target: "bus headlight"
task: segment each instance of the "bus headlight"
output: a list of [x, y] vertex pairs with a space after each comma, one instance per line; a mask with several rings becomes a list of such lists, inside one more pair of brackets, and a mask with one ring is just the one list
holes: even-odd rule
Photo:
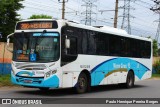
[[57, 73], [57, 70], [53, 70], [52, 73], [53, 74]]
[[46, 79], [47, 78], [50, 77], [51, 73], [51, 71], [50, 71], [46, 73], [45, 74]]
[[56, 73], [57, 73], [57, 70], [52, 70], [54, 71], [49, 71], [45, 73], [45, 78], [47, 78]]

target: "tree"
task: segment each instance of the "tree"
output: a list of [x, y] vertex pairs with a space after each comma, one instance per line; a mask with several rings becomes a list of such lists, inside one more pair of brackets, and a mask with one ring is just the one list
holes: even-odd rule
[[160, 47], [158, 50], [158, 56], [160, 56]]
[[21, 16], [16, 12], [19, 10], [22, 8], [23, 8], [23, 7], [22, 3], [19, 3], [25, 0], [0, 0], [0, 32], [2, 32], [3, 37], [4, 38], [0, 39], [2, 41], [6, 41], [6, 36], [14, 31], [16, 22], [20, 20], [18, 17], [19, 16]]
[[40, 14], [42, 15], [33, 15], [28, 19], [52, 19], [52, 16], [47, 16], [49, 15]]
[[158, 56], [158, 44], [156, 40], [154, 38], [153, 43], [153, 56]]

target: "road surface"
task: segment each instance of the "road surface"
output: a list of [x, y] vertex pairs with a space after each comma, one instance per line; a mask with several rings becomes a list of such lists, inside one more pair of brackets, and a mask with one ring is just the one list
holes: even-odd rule
[[[91, 92], [83, 94], [75, 94], [73, 90], [71, 89], [52, 89], [47, 92], [43, 92], [38, 90], [39, 89], [25, 88], [1, 88], [0, 91], [0, 98], [160, 98], [160, 80], [155, 80], [151, 79], [153, 80], [147, 80], [136, 82], [134, 87], [130, 89], [126, 89], [117, 85], [111, 85], [92, 87], [92, 88]], [[28, 105], [0, 105], [0, 107], [25, 107]], [[89, 106], [95, 107], [100, 105], [92, 104], [88, 104], [90, 105], [82, 105], [84, 106], [91, 107]], [[68, 105], [64, 104], [66, 105], [60, 105], [63, 107], [70, 107], [74, 105]], [[115, 105], [102, 105], [102, 104], [99, 106], [105, 106], [103, 107], [110, 106], [115, 107]], [[126, 107], [127, 105], [119, 104], [121, 105], [116, 105], [119, 107]], [[45, 105], [45, 106], [46, 107], [54, 107], [57, 105]], [[81, 107], [81, 105], [75, 105], [73, 106]], [[146, 105], [141, 105], [140, 106], [142, 107], [146, 107]], [[39, 107], [43, 107], [44, 105], [40, 105]], [[128, 105], [134, 107], [136, 105]], [[36, 105], [29, 106], [37, 107]], [[49, 102], [55, 102], [51, 100], [50, 100]], [[153, 105], [159, 107], [160, 105]], [[147, 105], [148, 106], [154, 106], [152, 105]], [[57, 106], [59, 106], [58, 104]]]

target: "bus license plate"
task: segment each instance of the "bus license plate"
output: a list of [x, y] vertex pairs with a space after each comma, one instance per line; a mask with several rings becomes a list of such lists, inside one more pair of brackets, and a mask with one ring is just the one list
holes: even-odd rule
[[26, 79], [25, 81], [24, 79], [24, 83], [32, 83], [32, 80], [30, 80]]

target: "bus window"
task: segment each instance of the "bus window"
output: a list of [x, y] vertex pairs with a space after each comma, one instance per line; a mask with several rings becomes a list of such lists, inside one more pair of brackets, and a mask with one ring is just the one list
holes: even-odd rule
[[112, 56], [120, 56], [121, 54], [121, 40], [119, 39], [122, 39], [118, 36], [116, 36], [110, 35], [109, 40], [109, 54]]
[[[63, 27], [62, 30], [61, 47], [62, 45], [61, 50], [62, 48], [61, 53], [62, 51], [61, 56], [61, 66], [67, 65], [66, 64], [76, 60], [78, 53], [78, 38], [77, 40], [75, 29], [73, 27], [67, 26], [68, 27]], [[66, 35], [68, 40], [69, 38], [70, 42], [70, 48], [66, 48], [65, 45]]]
[[96, 50], [95, 37], [96, 33], [91, 31], [89, 31], [88, 34], [88, 43], [87, 41], [88, 45], [87, 43], [88, 48], [87, 46], [88, 50], [87, 48], [87, 54], [92, 55], [94, 55]]
[[131, 48], [131, 55], [129, 56], [133, 57], [137, 57], [138, 58], [139, 57], [138, 53], [139, 55], [139, 49], [140, 51], [138, 44], [140, 43], [135, 39], [130, 39], [130, 43], [131, 47], [130, 50]]
[[98, 33], [100, 34], [96, 35], [96, 54], [99, 55], [108, 55], [108, 35], [102, 34], [104, 33]]
[[122, 37], [121, 39], [122, 45], [122, 50], [121, 48], [122, 52], [121, 50], [121, 56], [128, 57], [130, 56], [130, 40], [127, 38]]
[[86, 30], [83, 30], [82, 33], [81, 37], [82, 35], [82, 54], [87, 54], [87, 53], [88, 45], [87, 47], [88, 41], [87, 42], [88, 37], [87, 39], [87, 34]]
[[77, 55], [77, 38], [75, 37], [68, 36], [68, 38], [70, 41], [70, 48], [67, 49], [67, 54], [73, 55]]

